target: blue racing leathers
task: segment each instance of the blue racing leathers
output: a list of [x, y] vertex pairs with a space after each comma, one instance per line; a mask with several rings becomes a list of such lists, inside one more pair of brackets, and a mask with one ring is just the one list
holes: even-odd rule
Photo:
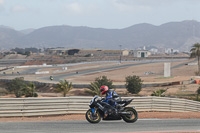
[[105, 102], [109, 103], [111, 106], [115, 106], [117, 104], [114, 98], [115, 97], [119, 97], [117, 93], [114, 91], [109, 89], [106, 94], [106, 98]]

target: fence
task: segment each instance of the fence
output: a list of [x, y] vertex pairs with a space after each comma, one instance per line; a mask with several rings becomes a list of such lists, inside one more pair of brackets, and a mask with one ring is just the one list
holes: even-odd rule
[[[0, 98], [0, 117], [6, 117], [27, 116], [36, 116], [51, 115], [72, 114], [84, 114], [89, 107], [89, 103], [92, 98], [93, 97], [83, 97], [79, 96], [73, 97], [69, 96], [71, 97], [64, 97], [42, 98]], [[159, 97], [122, 97], [122, 99], [134, 98], [133, 102], [128, 106], [135, 106], [136, 110], [140, 112], [141, 111], [155, 111], [176, 112], [200, 112], [200, 102], [191, 101], [191, 100], [173, 98]]]

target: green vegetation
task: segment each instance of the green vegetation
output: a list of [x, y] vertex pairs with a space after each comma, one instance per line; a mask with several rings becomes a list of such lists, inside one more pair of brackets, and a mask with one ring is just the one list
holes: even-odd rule
[[26, 87], [25, 89], [24, 87], [24, 92], [23, 90], [25, 97], [38, 97], [38, 95], [35, 91], [36, 86], [35, 85], [34, 83], [30, 82], [29, 83]]
[[109, 89], [112, 89], [116, 87], [113, 85], [113, 81], [107, 78], [107, 76], [99, 76], [101, 77], [97, 77], [95, 80], [96, 83], [98, 84], [99, 88], [104, 85], [108, 86]]
[[108, 86], [109, 89], [114, 89], [115, 87], [113, 84], [112, 80], [108, 79], [107, 76], [99, 76], [101, 77], [97, 77], [95, 80], [95, 82], [92, 82], [89, 87], [88, 89], [90, 89], [85, 91], [85, 92], [89, 94], [94, 96], [95, 95], [100, 95], [100, 87], [104, 85]]
[[66, 95], [72, 88], [72, 82], [68, 82], [67, 80], [63, 80], [59, 81], [60, 82], [56, 85], [55, 90], [57, 92], [58, 92], [62, 93], [65, 98], [66, 96]]
[[199, 43], [195, 43], [192, 47], [194, 47], [190, 50], [191, 52], [191, 53], [190, 57], [192, 58], [196, 58], [197, 56], [198, 62], [198, 72], [195, 73], [199, 76], [200, 76], [200, 44]]
[[200, 86], [197, 90], [197, 95], [196, 100], [199, 101], [200, 101], [199, 97], [200, 93]]
[[94, 82], [92, 83], [91, 83], [88, 89], [90, 90], [85, 90], [85, 93], [89, 94], [93, 96], [98, 95], [100, 95], [100, 88], [98, 84], [99, 83]]
[[1, 96], [9, 94], [9, 92], [8, 91], [4, 89], [0, 89], [0, 96]]
[[165, 95], [163, 93], [167, 90], [161, 89], [156, 91], [155, 91], [150, 95], [152, 96], [165, 97]]
[[27, 85], [23, 78], [16, 78], [14, 79], [10, 82], [7, 84], [7, 86], [6, 90], [11, 93], [14, 93], [17, 98], [24, 96], [29, 97], [36, 97], [38, 96], [36, 92], [35, 94], [35, 86], [34, 84], [30, 82], [29, 85]]
[[127, 76], [126, 78], [126, 82], [125, 86], [126, 86], [128, 92], [134, 94], [138, 94], [141, 90], [142, 86], [142, 82], [143, 82], [140, 78], [139, 76], [134, 75], [132, 76]]
[[25, 83], [23, 78], [16, 78], [14, 79], [9, 83], [7, 85], [6, 91], [7, 89], [10, 93], [14, 93], [17, 98], [18, 98], [24, 95], [24, 90], [26, 87], [26, 83]]

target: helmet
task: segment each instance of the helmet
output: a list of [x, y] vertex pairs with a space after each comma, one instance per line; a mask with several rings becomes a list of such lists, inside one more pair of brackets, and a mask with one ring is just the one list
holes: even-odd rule
[[104, 86], [106, 85], [100, 87], [101, 95], [105, 94], [109, 89], [108, 86]]

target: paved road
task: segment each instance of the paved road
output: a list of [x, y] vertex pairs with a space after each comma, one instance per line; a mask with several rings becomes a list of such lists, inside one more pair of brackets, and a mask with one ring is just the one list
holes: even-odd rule
[[154, 119], [142, 119], [140, 120], [139, 120], [135, 123], [126, 123], [123, 121], [102, 121], [98, 124], [91, 124], [89, 123], [85, 120], [77, 121], [79, 120], [73, 121], [63, 121], [41, 122], [0, 122], [0, 132], [3, 133], [100, 133], [105, 132], [110, 133], [119, 132], [117, 133], [128, 132], [146, 132], [167, 131], [173, 131], [177, 133], [179, 131], [191, 131], [200, 132], [200, 119], [171, 119], [166, 120]]
[[[59, 81], [64, 79], [68, 77], [74, 76], [78, 76], [81, 75], [94, 73], [106, 71], [111, 70], [117, 69], [124, 68], [132, 66], [147, 64], [159, 62], [164, 61], [162, 60], [148, 60], [146, 61], [140, 62], [127, 64], [114, 66], [110, 67], [112, 66], [107, 67], [94, 69], [83, 71], [78, 71], [78, 73], [74, 72], [65, 74], [54, 75], [54, 81]], [[27, 69], [19, 73], [22, 75], [33, 74], [40, 69], [42, 68], [29, 68], [31, 69]], [[184, 63], [179, 64], [173, 67], [172, 68], [172, 69], [180, 67], [186, 64], [186, 63], [190, 63], [195, 61], [197, 60], [194, 60]], [[38, 79], [47, 80], [49, 81], [49, 76], [46, 76], [42, 77], [38, 77]], [[175, 61], [179, 61], [177, 60], [172, 60]], [[6, 74], [9, 75], [13, 75], [11, 74]], [[58, 66], [53, 66], [56, 67]], [[50, 67], [45, 67], [48, 68]]]
[[181, 63], [175, 66], [171, 67], [171, 69], [173, 69], [178, 68], [187, 64], [192, 63], [197, 61], [197, 59], [194, 59], [194, 60], [183, 63]]
[[[154, 63], [156, 62], [142, 62], [138, 63], [132, 64], [127, 64], [114, 66], [110, 67], [112, 66], [107, 67], [94, 69], [82, 71], [78, 71], [78, 73], [75, 72], [71, 73], [64, 74], [54, 75], [53, 78], [54, 76], [54, 81], [59, 81], [64, 79], [68, 77], [81, 75], [86, 74], [88, 74], [100, 72], [111, 70], [123, 68], [131, 66], [141, 65], [145, 64]], [[43, 76], [45, 77], [40, 77], [37, 79], [48, 80], [49, 80], [49, 76]]]
[[[162, 60], [155, 61], [151, 60], [153, 61], [148, 60], [147, 61], [134, 63], [127, 64], [114, 66], [110, 67], [111, 66], [107, 67], [94, 69], [82, 71], [78, 71], [78, 73], [73, 72], [73, 73], [64, 74], [54, 75], [54, 81], [59, 81], [64, 79], [68, 77], [74, 76], [78, 76], [81, 75], [94, 73], [101, 72], [105, 71], [118, 69], [122, 68], [126, 68], [127, 67], [141, 65], [154, 63], [159, 62]], [[173, 67], [172, 68], [172, 69], [180, 67], [186, 64], [186, 63], [190, 63], [195, 61], [197, 60], [194, 60], [184, 63], [179, 64]], [[37, 79], [48, 80], [49, 80], [49, 76], [43, 76], [45, 77], [40, 77]], [[176, 61], [175, 59], [174, 61]]]

